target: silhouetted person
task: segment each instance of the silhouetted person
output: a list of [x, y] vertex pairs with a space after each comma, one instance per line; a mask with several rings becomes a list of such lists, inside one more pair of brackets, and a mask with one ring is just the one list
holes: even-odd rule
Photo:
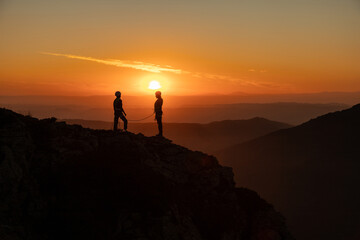
[[115, 94], [116, 98], [113, 103], [114, 111], [114, 131], [117, 131], [118, 125], [118, 118], [120, 118], [124, 123], [124, 130], [127, 131], [127, 122], [128, 122], [125, 116], [126, 116], [126, 114], [123, 108], [122, 103], [121, 96], [121, 92], [117, 91]]
[[162, 112], [163, 99], [161, 97], [161, 92], [159, 91], [158, 90], [155, 94], [155, 95], [157, 99], [154, 105], [155, 119], [157, 121], [159, 133], [157, 136], [163, 136], [162, 122], [162, 118], [163, 110]]

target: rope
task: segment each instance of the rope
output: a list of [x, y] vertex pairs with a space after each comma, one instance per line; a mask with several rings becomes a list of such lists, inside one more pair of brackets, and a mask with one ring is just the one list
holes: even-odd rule
[[142, 121], [147, 119], [154, 115], [156, 113], [152, 113], [152, 114], [144, 118], [140, 119], [132, 120], [128, 119], [128, 121], [134, 121], [132, 122], [137, 121]]

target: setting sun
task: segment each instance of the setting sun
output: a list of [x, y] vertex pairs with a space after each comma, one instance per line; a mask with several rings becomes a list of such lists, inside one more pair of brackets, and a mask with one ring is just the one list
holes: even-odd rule
[[157, 81], [151, 81], [149, 84], [148, 88], [154, 90], [160, 89], [161, 87], [160, 83]]

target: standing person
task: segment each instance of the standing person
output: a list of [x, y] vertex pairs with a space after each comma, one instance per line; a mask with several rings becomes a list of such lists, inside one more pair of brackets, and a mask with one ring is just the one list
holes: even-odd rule
[[113, 103], [114, 111], [114, 131], [117, 131], [118, 125], [118, 119], [120, 118], [124, 123], [124, 130], [127, 131], [127, 122], [128, 122], [125, 116], [126, 116], [126, 114], [123, 108], [122, 103], [121, 96], [121, 92], [117, 91], [115, 94], [116, 98]]
[[162, 122], [162, 118], [163, 110], [162, 112], [163, 99], [161, 97], [161, 92], [159, 91], [158, 90], [155, 94], [155, 95], [157, 99], [154, 105], [155, 119], [157, 121], [159, 133], [159, 134], [155, 136], [163, 136]]

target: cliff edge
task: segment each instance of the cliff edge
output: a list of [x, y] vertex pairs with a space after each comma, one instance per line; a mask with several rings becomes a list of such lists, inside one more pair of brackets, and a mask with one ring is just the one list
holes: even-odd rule
[[235, 239], [268, 240], [293, 239], [286, 228], [283, 217], [253, 191], [235, 187], [231, 168], [221, 166], [214, 157], [173, 144], [169, 140], [155, 137], [145, 137], [141, 134], [123, 133], [83, 128], [77, 125], [68, 125], [53, 118], [40, 120], [4, 109], [0, 109], [0, 239], [14, 240], [23, 239], [169, 239]]

